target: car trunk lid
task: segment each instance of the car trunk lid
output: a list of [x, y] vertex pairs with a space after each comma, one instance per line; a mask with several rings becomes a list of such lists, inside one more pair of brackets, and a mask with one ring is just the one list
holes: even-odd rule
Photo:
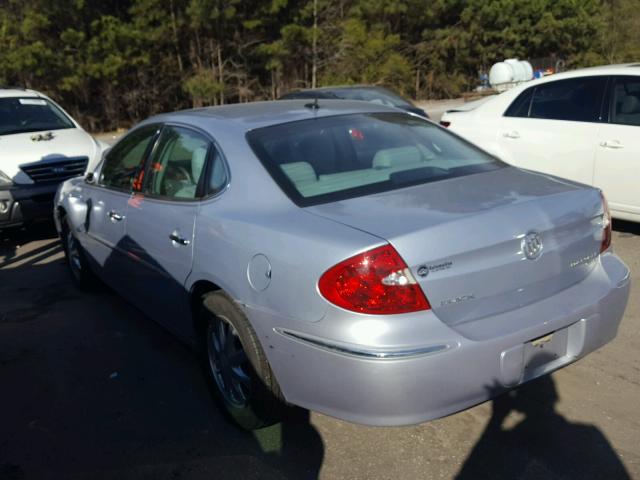
[[[388, 192], [310, 207], [307, 211], [373, 234], [391, 243], [407, 263], [429, 300], [433, 310], [441, 320], [453, 327], [527, 305], [565, 289], [586, 277], [597, 259], [602, 235], [602, 200], [597, 190], [546, 175], [506, 167], [495, 171], [456, 178]], [[541, 252], [534, 251], [538, 241]]]

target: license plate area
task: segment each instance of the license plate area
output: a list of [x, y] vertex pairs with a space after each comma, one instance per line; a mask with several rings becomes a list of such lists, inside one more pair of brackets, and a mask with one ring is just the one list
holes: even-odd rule
[[568, 333], [568, 328], [564, 328], [544, 335], [525, 343], [524, 346], [524, 374], [525, 378], [534, 375], [536, 370], [540, 369], [553, 362], [567, 355]]

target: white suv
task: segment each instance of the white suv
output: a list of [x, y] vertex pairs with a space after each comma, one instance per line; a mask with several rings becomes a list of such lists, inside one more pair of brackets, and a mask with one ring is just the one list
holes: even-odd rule
[[591, 68], [558, 74], [529, 82], [462, 111], [449, 111], [441, 118], [441, 123], [460, 135], [511, 164], [525, 168], [559, 176], [601, 188], [607, 196], [613, 217], [639, 222], [640, 218], [640, 63]]
[[92, 171], [108, 145], [94, 139], [86, 132], [58, 105], [43, 94], [30, 90], [0, 88], [0, 228], [17, 225], [40, 218], [48, 218], [52, 216], [53, 197], [60, 182], [72, 177], [84, 174], [88, 166]]

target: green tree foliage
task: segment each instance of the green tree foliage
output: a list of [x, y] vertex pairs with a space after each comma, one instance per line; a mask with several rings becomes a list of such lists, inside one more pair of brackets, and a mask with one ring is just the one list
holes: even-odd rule
[[153, 113], [186, 107], [275, 98], [293, 88], [310, 87], [315, 80], [318, 85], [370, 83], [388, 85], [411, 97], [439, 97], [456, 96], [476, 86], [478, 72], [507, 57], [530, 58], [556, 56], [575, 66], [640, 60], [640, 11], [637, 0], [106, 0], [0, 0], [0, 84], [25, 86], [42, 90], [56, 97], [91, 129], [123, 127]]

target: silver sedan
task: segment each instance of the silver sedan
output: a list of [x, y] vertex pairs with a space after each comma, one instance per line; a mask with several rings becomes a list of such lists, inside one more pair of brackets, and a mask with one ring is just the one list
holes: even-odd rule
[[180, 338], [198, 348], [218, 403], [241, 426], [251, 430], [277, 421], [291, 404], [355, 422], [374, 425], [411, 425], [465, 409], [507, 389], [570, 364], [614, 339], [629, 296], [629, 270], [611, 250], [611, 224], [606, 201], [599, 190], [550, 176], [511, 167], [427, 120], [395, 109], [362, 102], [309, 100], [269, 102], [200, 109], [160, 115], [140, 123], [107, 152], [96, 171], [61, 184], [55, 201], [55, 217], [74, 281], [84, 290], [104, 282]]

